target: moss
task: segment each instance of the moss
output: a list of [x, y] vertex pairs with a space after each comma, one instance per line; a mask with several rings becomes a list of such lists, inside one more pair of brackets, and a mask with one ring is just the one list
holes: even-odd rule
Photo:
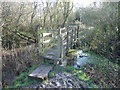
[[73, 76], [72, 77], [76, 76], [79, 80], [80, 78], [80, 80], [83, 84], [84, 85], [85, 85], [92, 88], [98, 87], [98, 86], [93, 84], [91, 79], [87, 77], [87, 75], [81, 70], [76, 69], [72, 66], [66, 66], [62, 67], [60, 66], [56, 66], [49, 75], [49, 77], [53, 77], [56, 75], [54, 74], [61, 73], [72, 74]]
[[69, 48], [68, 53], [75, 52], [75, 49], [70, 49]]
[[49, 72], [48, 75], [49, 78], [53, 78], [55, 75], [56, 74], [52, 71], [53, 72]]
[[64, 71], [73, 73], [77, 70], [73, 67], [71, 66], [67, 66], [63, 68], [66, 70]]
[[70, 49], [69, 51], [68, 49], [67, 57], [66, 55], [67, 59], [72, 59], [77, 55], [75, 54], [79, 51], [76, 49]]
[[54, 67], [53, 71], [56, 73], [63, 72], [65, 71], [63, 67], [59, 66], [55, 66], [57, 67]]
[[39, 82], [37, 80], [33, 80], [33, 79], [28, 77], [28, 76], [37, 66], [38, 65], [34, 65], [30, 68], [27, 68], [29, 69], [25, 72], [20, 72], [22, 73], [18, 76], [16, 78], [13, 83], [13, 86], [9, 86], [9, 88], [13, 88], [26, 87], [26, 86]]
[[[101, 55], [93, 53], [94, 52], [89, 52], [90, 56], [90, 57], [86, 65], [82, 67], [82, 70], [86, 72], [87, 76], [89, 76], [93, 81], [94, 82], [96, 83], [97, 81], [97, 85], [101, 87], [106, 87], [104, 88], [108, 87], [106, 88], [111, 87], [117, 87], [117, 85], [115, 81], [117, 81], [119, 67], [120, 66], [114, 63], [110, 62], [110, 60]], [[89, 74], [88, 71], [90, 72], [94, 72], [93, 71], [95, 72], [93, 74]], [[81, 76], [80, 78], [82, 78]]]
[[55, 66], [55, 64], [50, 63], [46, 61], [45, 61], [43, 62], [42, 63], [42, 64], [50, 66], [48, 65], [52, 66]]

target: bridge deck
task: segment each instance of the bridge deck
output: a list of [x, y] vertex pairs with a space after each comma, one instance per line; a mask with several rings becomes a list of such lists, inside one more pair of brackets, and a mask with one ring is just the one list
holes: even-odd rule
[[35, 69], [32, 73], [28, 75], [30, 77], [39, 78], [43, 79], [47, 77], [49, 72], [50, 72], [51, 69], [52, 71], [53, 66], [41, 65], [39, 66], [37, 66], [39, 67]]

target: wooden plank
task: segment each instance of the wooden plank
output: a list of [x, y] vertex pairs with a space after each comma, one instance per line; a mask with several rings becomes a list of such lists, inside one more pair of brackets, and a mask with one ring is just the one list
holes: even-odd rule
[[67, 51], [67, 47], [64, 47], [63, 52], [66, 52]]
[[52, 33], [43, 33], [43, 37], [52, 37]]
[[49, 52], [46, 54], [55, 56], [57, 54], [54, 52]]
[[57, 33], [58, 31], [58, 29], [40, 29], [39, 33], [41, 34], [44, 33]]
[[65, 28], [64, 30], [61, 30], [61, 33], [66, 33], [67, 32]]
[[65, 32], [60, 34], [63, 36], [67, 35], [67, 32]]
[[39, 53], [41, 53], [41, 40], [39, 32], [38, 34], [38, 41]]
[[81, 24], [68, 24], [68, 25], [73, 27], [74, 26], [79, 26]]
[[50, 72], [51, 69], [52, 71], [53, 66], [41, 65], [39, 66], [37, 67], [39, 68], [37, 68], [30, 74], [27, 76], [32, 77], [39, 78], [43, 79], [47, 77], [49, 72]]
[[54, 45], [55, 42], [56, 44], [57, 40], [55, 39], [50, 39], [49, 41], [49, 39], [45, 41], [42, 41], [44, 45], [44, 47], [48, 47]]
[[68, 44], [66, 43], [68, 42], [65, 42], [64, 41], [63, 46]]
[[58, 40], [58, 53], [60, 54], [58, 54], [61, 59], [63, 59], [63, 39], [61, 35], [59, 34], [61, 34], [61, 30], [59, 31]]
[[65, 49], [63, 53], [66, 54], [67, 52]]
[[67, 34], [66, 34], [62, 36], [62, 38], [66, 38], [67, 36]]
[[67, 36], [63, 38], [63, 43], [64, 41], [67, 42]]
[[48, 56], [42, 55], [40, 57], [52, 60], [61, 60], [61, 58], [56, 57], [52, 56]]
[[63, 45], [63, 48], [66, 48], [67, 46], [67, 44]]
[[46, 29], [46, 31], [59, 31], [56, 29]]
[[46, 44], [44, 43], [49, 43], [50, 41], [50, 39], [46, 40], [44, 40], [43, 43]]

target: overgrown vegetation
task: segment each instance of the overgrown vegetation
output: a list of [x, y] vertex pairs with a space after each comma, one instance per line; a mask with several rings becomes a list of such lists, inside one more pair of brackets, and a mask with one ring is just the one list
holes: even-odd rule
[[[54, 76], [58, 73], [65, 73], [72, 74], [71, 78], [72, 77], [74, 76], [81, 80], [81, 82], [79, 83], [86, 85], [88, 87], [95, 88], [99, 86], [97, 86], [94, 84], [93, 84], [91, 79], [87, 77], [87, 76], [83, 71], [75, 69], [75, 68], [72, 67], [74, 66], [65, 66], [63, 67], [59, 66], [55, 66], [53, 70], [51, 72], [50, 71], [48, 75], [48, 79], [54, 78]], [[9, 86], [9, 88], [15, 88], [26, 87], [32, 84], [34, 85], [35, 84], [39, 84], [37, 83], [41, 84], [47, 81], [43, 81], [43, 82], [39, 80], [36, 80], [32, 78], [28, 77], [28, 75], [38, 66], [34, 66], [30, 68], [29, 68], [27, 72], [23, 72], [18, 76], [16, 78], [14, 81], [14, 82], [13, 86]], [[43, 64], [48, 65], [54, 65], [52, 64], [48, 64], [50, 63], [43, 62]]]
[[29, 74], [33, 72], [32, 71], [38, 66], [36, 65], [32, 66], [31, 68], [27, 68], [27, 71], [23, 72], [20, 72], [22, 73], [18, 76], [16, 78], [13, 83], [13, 86], [9, 86], [8, 88], [17, 88], [29, 86], [29, 85], [37, 83], [42, 83], [40, 82], [39, 81], [32, 78], [28, 77]]
[[60, 66], [56, 66], [50, 73], [50, 77], [54, 77], [56, 75], [54, 74], [61, 73], [67, 73], [69, 74], [67, 75], [72, 74], [71, 77], [72, 79], [72, 77], [76, 77], [81, 80], [80, 81], [79, 83], [80, 83], [87, 86], [87, 87], [92, 88], [97, 88], [98, 86], [94, 84], [93, 84], [91, 79], [87, 77], [87, 75], [81, 70], [76, 69], [72, 66], [66, 66], [62, 67]]
[[[13, 2], [0, 2], [1, 7], [0, 14], [1, 12], [0, 21], [1, 19], [0, 25], [0, 29], [2, 32], [1, 39], [2, 37], [2, 47], [4, 50], [8, 50], [21, 47], [32, 44], [33, 43], [38, 43], [38, 34], [44, 32], [45, 29], [57, 29], [65, 27], [69, 24], [80, 24], [79, 27], [80, 28], [79, 33], [79, 37], [77, 38], [78, 42], [78, 48], [83, 50], [84, 51], [89, 52], [90, 56], [89, 60], [85, 66], [83, 66], [82, 70], [78, 70], [72, 67], [73, 66], [68, 66], [62, 67], [51, 64], [47, 62], [43, 62], [42, 64], [55, 66], [54, 67], [54, 69], [49, 73], [48, 77], [50, 78], [54, 78], [54, 76], [58, 73], [62, 72], [63, 73], [70, 73], [77, 77], [78, 79], [82, 80], [81, 83], [86, 85], [89, 87], [98, 87], [94, 84], [96, 84], [100, 87], [119, 87], [119, 82], [118, 71], [120, 68], [119, 64], [118, 66], [118, 62], [120, 59], [120, 20], [118, 16], [120, 16], [120, 2], [107, 2], [99, 3], [99, 6], [98, 4], [94, 2], [91, 6], [87, 7], [84, 8], [79, 6], [79, 8], [74, 10], [74, 6], [73, 3], [68, 0], [70, 2], [42, 2], [41, 0], [41, 3], [37, 2], [24, 3], [20, 2], [21, 3]], [[37, 83], [41, 83], [41, 82], [28, 77], [27, 75], [31, 73], [37, 66], [36, 65], [32, 67], [23, 72], [20, 72], [20, 75], [16, 77], [16, 78], [12, 87], [11, 85], [10, 88], [15, 87], [24, 87]], [[76, 54], [76, 50], [72, 49], [68, 51], [68, 55], [64, 58], [73, 58]], [[33, 53], [32, 57], [36, 57], [36, 53], [35, 56]], [[21, 60], [19, 64], [22, 64]], [[16, 56], [16, 58], [20, 58], [18, 57]], [[93, 52], [95, 53], [90, 53]]]
[[[118, 82], [119, 78], [118, 75], [118, 71], [120, 68], [118, 65], [111, 62], [107, 59], [104, 57], [99, 55], [92, 52], [88, 52], [88, 53], [90, 56], [89, 60], [88, 60], [87, 64], [80, 69], [76, 69], [72, 66], [64, 66], [64, 67], [53, 65], [55, 64], [51, 64], [47, 62], [43, 62], [42, 64], [46, 65], [50, 65], [54, 66], [54, 69], [53, 70], [49, 72], [48, 77], [48, 79], [54, 78], [54, 76], [58, 73], [65, 73], [72, 74], [71, 78], [72, 77], [74, 77], [74, 76], [81, 80], [80, 83], [87, 86], [87, 87], [92, 88], [102, 87], [106, 88], [111, 87], [117, 87], [119, 86]], [[14, 82], [14, 86], [10, 86], [11, 88], [20, 87], [24, 87], [28, 86], [32, 84], [45, 83], [38, 80], [35, 80], [31, 78], [28, 77], [28, 73], [29, 74], [38, 66], [34, 66], [29, 69], [28, 70], [27, 72], [23, 72], [17, 77], [16, 78]], [[73, 51], [72, 49], [71, 51]], [[74, 51], [75, 53], [75, 50]]]
[[[88, 75], [84, 78], [83, 76], [79, 76], [82, 80], [82, 78], [86, 79], [90, 78], [94, 84], [98, 85], [99, 87], [106, 88], [115, 87], [119, 87], [119, 82], [118, 84], [119, 80], [119, 77], [118, 72], [119, 74], [118, 70], [119, 72], [120, 67], [117, 63], [113, 63], [112, 61], [108, 59], [104, 56], [99, 54], [97, 54], [86, 49], [86, 51], [84, 48], [84, 52], [89, 55], [88, 56], [87, 60], [88, 59], [89, 60], [85, 61], [86, 63], [83, 67], [82, 65], [80, 69], [84, 72], [86, 73], [83, 75]], [[79, 51], [76, 49], [77, 50], [73, 49], [75, 50], [71, 50], [70, 49], [69, 54], [72, 53]], [[73, 71], [75, 70], [70, 69]], [[76, 72], [71, 72], [74, 73]]]
[[69, 2], [49, 2], [49, 0], [45, 2], [41, 0], [41, 2], [33, 1], [35, 2], [0, 2], [1, 8], [1, 15], [0, 19], [1, 21], [0, 25], [2, 28], [2, 47], [5, 49], [10, 49], [22, 47], [33, 43], [37, 43], [38, 37], [38, 32], [45, 29], [58, 29], [58, 27], [64, 27], [67, 22], [68, 24], [68, 18], [69, 20], [69, 24], [74, 19], [70, 18], [71, 13], [73, 9], [73, 3]]
[[96, 53], [101, 54], [107, 57], [108, 58], [113, 59], [117, 62], [120, 57], [120, 50], [119, 29], [118, 24], [119, 26], [118, 13], [119, 13], [118, 11], [120, 7], [118, 7], [118, 2], [106, 2], [102, 3], [99, 3], [99, 6], [97, 6], [97, 3], [95, 3], [91, 6], [86, 8], [81, 8], [77, 10], [76, 11], [76, 17], [78, 21], [80, 16], [82, 21], [82, 22], [88, 29], [81, 30], [79, 40], [80, 38], [81, 43], [80, 47], [85, 47], [85, 49], [87, 49]]
[[120, 68], [120, 66], [119, 65], [112, 62], [108, 59], [103, 56], [101, 56], [92, 52], [89, 52], [90, 56], [89, 60], [88, 60], [86, 65], [82, 67], [82, 70], [86, 73], [87, 77], [91, 78], [95, 84], [96, 84], [101, 87], [107, 88], [114, 87], [119, 87], [119, 82], [118, 84], [119, 78], [118, 71]]

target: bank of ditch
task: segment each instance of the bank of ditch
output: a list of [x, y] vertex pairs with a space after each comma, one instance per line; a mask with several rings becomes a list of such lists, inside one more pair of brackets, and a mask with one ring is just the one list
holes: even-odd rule
[[[116, 63], [110, 62], [112, 61], [108, 59], [101, 55], [97, 54], [93, 52], [83, 52], [80, 50], [75, 50], [76, 53], [76, 51], [81, 53], [81, 55], [78, 55], [77, 53], [77, 57], [75, 61], [74, 67], [78, 69], [84, 71], [87, 76], [88, 77], [92, 80], [94, 84], [98, 85], [99, 87], [110, 88], [110, 87], [119, 88], [119, 82], [120, 80], [118, 75], [118, 71], [120, 68], [120, 66]], [[75, 54], [73, 49], [72, 52], [74, 54]]]
[[[29, 78], [27, 75], [32, 72], [35, 67], [37, 67], [36, 65], [28, 69], [28, 71], [22, 73], [14, 80], [14, 84], [11, 86], [9, 87], [14, 88], [12, 87], [16, 88], [20, 87], [29, 88], [100, 88], [98, 87], [106, 88], [115, 87], [113, 88], [119, 87], [119, 82], [118, 84], [119, 79], [118, 75], [118, 71], [120, 68], [118, 65], [111, 62], [107, 62], [110, 61], [103, 56], [96, 54], [92, 52], [88, 52], [81, 54], [82, 56], [78, 56], [78, 58], [74, 58], [77, 56], [78, 52], [81, 52], [81, 51], [82, 50], [73, 49], [71, 50], [69, 50], [69, 52], [66, 58], [68, 58], [68, 60], [67, 62], [71, 61], [72, 64], [68, 63], [70, 64], [66, 66], [62, 66], [51, 64], [47, 63], [49, 62], [44, 62], [41, 64], [49, 65], [53, 65], [54, 67], [54, 68], [50, 73], [49, 71], [48, 79], [46, 80], [40, 81], [42, 80], [36, 80], [32, 78]], [[85, 54], [85, 56], [87, 60], [83, 59], [82, 62], [85, 60], [85, 63], [81, 65], [79, 63], [80, 61], [84, 56]], [[74, 67], [77, 63], [75, 62], [78, 62], [77, 68], [75, 67]], [[69, 59], [71, 58], [72, 60]]]

